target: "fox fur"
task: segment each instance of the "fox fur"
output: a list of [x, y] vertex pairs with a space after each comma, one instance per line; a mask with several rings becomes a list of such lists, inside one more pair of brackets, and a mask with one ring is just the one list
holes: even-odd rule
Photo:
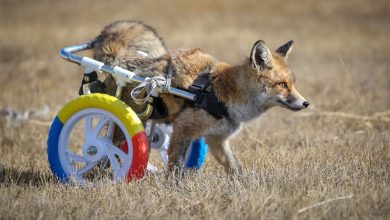
[[[234, 134], [238, 132], [242, 124], [255, 118], [274, 106], [280, 106], [295, 111], [307, 108], [309, 104], [295, 88], [295, 77], [292, 71], [286, 64], [287, 57], [292, 48], [293, 41], [288, 42], [274, 51], [270, 50], [263, 40], [259, 40], [254, 44], [248, 58], [244, 58], [242, 62], [236, 65], [232, 65], [218, 60], [200, 49], [180, 50], [168, 53], [160, 38], [153, 29], [139, 22], [123, 21], [108, 25], [97, 38], [94, 50], [94, 58], [108, 64], [130, 69], [142, 77], [162, 75], [166, 76], [169, 66], [173, 64], [174, 72], [172, 87], [188, 88], [201, 72], [209, 71], [213, 78], [209, 88], [213, 90], [218, 100], [226, 105], [229, 116], [222, 119], [216, 119], [204, 110], [187, 106], [184, 99], [170, 94], [159, 94], [168, 110], [168, 116], [163, 121], [173, 124], [173, 132], [169, 149], [169, 170], [173, 171], [181, 167], [188, 147], [193, 139], [204, 136], [211, 152], [218, 162], [223, 165], [228, 173], [241, 173], [241, 166], [230, 149], [229, 140]], [[130, 84], [124, 89], [123, 100], [136, 110], [141, 110], [145, 107], [136, 105], [128, 94], [135, 85]], [[114, 79], [106, 78], [107, 93], [111, 94], [116, 85], [107, 82]], [[149, 54], [148, 56], [137, 55], [138, 48]]]

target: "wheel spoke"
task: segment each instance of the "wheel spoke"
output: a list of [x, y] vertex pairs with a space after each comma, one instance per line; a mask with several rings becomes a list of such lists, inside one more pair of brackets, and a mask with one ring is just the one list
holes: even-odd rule
[[80, 169], [76, 170], [75, 174], [77, 175], [75, 176], [80, 176], [86, 173], [95, 167], [98, 163], [99, 162], [90, 162], [88, 163], [83, 167]]
[[100, 132], [104, 127], [110, 120], [110, 118], [104, 118], [106, 117], [100, 119], [100, 120], [94, 129], [92, 135], [94, 136], [92, 137], [96, 137], [98, 136]]
[[85, 132], [86, 138], [87, 140], [92, 137], [92, 132], [93, 128], [92, 127], [92, 123], [93, 117], [91, 116], [86, 116], [85, 119]]
[[126, 160], [128, 155], [126, 153], [116, 146], [112, 144], [106, 144], [107, 148], [108, 146], [108, 151], [115, 155], [117, 155], [120, 159], [124, 161]]
[[84, 157], [75, 153], [68, 151], [66, 152], [69, 158], [73, 161], [78, 162], [82, 162], [86, 163], [87, 161]]
[[107, 155], [110, 161], [111, 166], [113, 170], [115, 176], [115, 180], [119, 181], [124, 177], [124, 173], [121, 168], [120, 164], [115, 156], [112, 152], [108, 152], [108, 154]]
[[108, 138], [111, 140], [112, 140], [114, 132], [115, 124], [115, 122], [111, 120], [109, 123], [109, 124], [106, 136]]
[[168, 164], [169, 159], [168, 156], [168, 150], [166, 148], [160, 147], [162, 148], [158, 149], [159, 154], [164, 163], [164, 164]]

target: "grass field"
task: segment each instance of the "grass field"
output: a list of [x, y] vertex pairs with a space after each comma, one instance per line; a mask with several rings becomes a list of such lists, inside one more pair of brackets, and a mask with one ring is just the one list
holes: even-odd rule
[[390, 2], [362, 0], [346, 1], [284, 1], [258, 0], [238, 1], [175, 0], [171, 1], [84, 0], [54, 1], [0, 0], [0, 108], [13, 108], [21, 111], [48, 106], [51, 112], [40, 122], [50, 122], [63, 105], [77, 96], [81, 75], [81, 68], [62, 60], [57, 54], [62, 46], [81, 43], [94, 38], [106, 24], [119, 19], [139, 19], [157, 28], [170, 49], [200, 47], [219, 59], [232, 63], [239, 63], [248, 55], [254, 42], [262, 38], [274, 49], [292, 38], [296, 44], [288, 62], [296, 74], [298, 90], [312, 103], [308, 110], [296, 113], [278, 108], [272, 109], [263, 116], [245, 126], [232, 142], [233, 150], [245, 169], [242, 177], [228, 177], [210, 154], [204, 169], [177, 181], [167, 180], [162, 176], [150, 175], [129, 184], [107, 184], [97, 187], [68, 186], [57, 183], [50, 170], [46, 152], [46, 143], [49, 126], [45, 123], [26, 122], [20, 126], [11, 126], [3, 119], [0, 124], [0, 219], [83, 219], [87, 218], [160, 219], [342, 219], [390, 219], [390, 87]]

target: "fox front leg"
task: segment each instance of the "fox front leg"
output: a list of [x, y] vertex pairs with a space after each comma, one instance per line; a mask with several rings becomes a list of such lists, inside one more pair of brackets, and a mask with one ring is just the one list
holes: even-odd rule
[[206, 137], [206, 141], [212, 154], [219, 163], [224, 166], [225, 169], [227, 173], [232, 174], [237, 174], [241, 175], [242, 174], [242, 170], [241, 166], [231, 150], [228, 141], [223, 137], [215, 135], [210, 135]]
[[215, 123], [214, 118], [202, 110], [198, 109], [191, 108], [187, 108], [177, 117], [173, 124], [173, 131], [170, 145], [168, 150], [168, 154], [169, 158], [168, 168], [170, 172], [175, 171], [175, 169], [181, 169], [183, 165], [185, 156], [188, 149], [191, 143], [194, 138], [198, 138], [204, 131], [208, 127], [213, 123]]

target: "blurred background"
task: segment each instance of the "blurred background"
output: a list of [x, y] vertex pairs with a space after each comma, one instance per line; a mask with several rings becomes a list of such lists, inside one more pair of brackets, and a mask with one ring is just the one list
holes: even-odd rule
[[[282, 216], [288, 215], [305, 201], [320, 201], [328, 196], [354, 192], [356, 200], [341, 207], [338, 213], [348, 209], [357, 216], [369, 213], [389, 214], [390, 127], [390, 0], [353, 0], [349, 1], [327, 0], [320, 1], [246, 0], [235, 1], [177, 0], [162, 1], [152, 0], [73, 0], [61, 1], [39, 0], [0, 0], [0, 109], [9, 108], [21, 111], [48, 106], [50, 110], [40, 124], [27, 123], [20, 127], [8, 127], [4, 121], [0, 124], [0, 166], [3, 176], [0, 183], [9, 183], [5, 176], [18, 176], [19, 172], [32, 170], [41, 176], [50, 176], [46, 153], [46, 140], [50, 122], [64, 104], [77, 96], [83, 69], [60, 58], [59, 51], [64, 46], [82, 43], [93, 39], [105, 25], [117, 20], [126, 19], [140, 20], [154, 27], [160, 34], [170, 49], [199, 47], [221, 60], [234, 64], [242, 62], [249, 54], [254, 42], [260, 39], [265, 40], [271, 49], [275, 49], [289, 40], [295, 40], [294, 48], [289, 57], [289, 65], [296, 74], [298, 91], [311, 102], [309, 110], [295, 113], [279, 108], [272, 109], [260, 119], [250, 123], [232, 140], [233, 150], [246, 169], [261, 173], [264, 180], [275, 185], [261, 192], [271, 192], [276, 201], [291, 202], [282, 206]], [[205, 170], [212, 172], [221, 167], [209, 156]], [[306, 179], [291, 183], [292, 178], [304, 175]], [[269, 194], [265, 193], [256, 198], [262, 202]], [[13, 194], [8, 192], [9, 198], [4, 204], [11, 204]], [[307, 200], [301, 198], [308, 195]], [[335, 212], [325, 212], [330, 215]]]
[[2, 0], [0, 20], [1, 79], [4, 83], [1, 87], [0, 99], [3, 106], [12, 106], [24, 108], [30, 106], [49, 105], [53, 107], [61, 105], [72, 96], [76, 95], [77, 87], [80, 80], [80, 69], [60, 59], [58, 53], [61, 47], [84, 42], [97, 36], [103, 27], [113, 21], [123, 19], [133, 19], [140, 20], [156, 28], [170, 49], [199, 47], [221, 60], [233, 63], [239, 63], [248, 55], [254, 42], [259, 39], [263, 39], [274, 49], [289, 40], [294, 40], [295, 44], [289, 62], [297, 77], [298, 89], [311, 101], [313, 109], [337, 111], [348, 111], [362, 114], [388, 110], [390, 104], [389, 47], [389, 2], [356, 0], [352, 1], [319, 1], [313, 2], [308, 0], [290, 1], [253, 0], [239, 1], [208, 1], [204, 0], [190, 1], [179, 0], [167, 1], [102, 1], [58, 1], [40, 0], [36, 1]]

